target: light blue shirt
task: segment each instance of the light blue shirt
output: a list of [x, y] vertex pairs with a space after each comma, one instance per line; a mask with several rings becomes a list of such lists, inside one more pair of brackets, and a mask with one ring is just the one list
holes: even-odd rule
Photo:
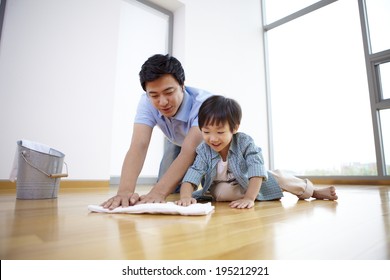
[[171, 118], [167, 118], [160, 113], [152, 104], [146, 93], [142, 94], [141, 98], [139, 102], [135, 118], [134, 123], [147, 125], [151, 127], [158, 126], [166, 137], [174, 144], [180, 146], [183, 144], [184, 140], [190, 129], [194, 126], [198, 126], [198, 112], [201, 105], [205, 99], [212, 95], [212, 94], [204, 90], [191, 87], [185, 87], [182, 104], [175, 116]]

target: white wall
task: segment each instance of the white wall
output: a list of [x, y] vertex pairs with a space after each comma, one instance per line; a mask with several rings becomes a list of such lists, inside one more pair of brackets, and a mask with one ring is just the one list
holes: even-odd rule
[[113, 93], [114, 89], [119, 9], [119, 1], [105, 0], [19, 0], [7, 2], [0, 48], [0, 156], [0, 179], [8, 179], [18, 139], [28, 139], [49, 145], [65, 153], [69, 169], [70, 179], [109, 179], [111, 129], [112, 123]]
[[[24, 138], [47, 144], [65, 153], [71, 179], [99, 179], [108, 180], [110, 176], [110, 163], [112, 123], [120, 7], [119, 0], [20, 0], [8, 1], [0, 46], [0, 156], [0, 180], [8, 178], [16, 146], [16, 140]], [[237, 99], [242, 104], [244, 115], [241, 130], [251, 134], [267, 155], [266, 115], [265, 106], [265, 87], [263, 71], [260, 0], [180, 0], [184, 5], [175, 10], [174, 45], [174, 55], [182, 61], [186, 71], [186, 84], [202, 88]]]
[[235, 99], [241, 104], [243, 111], [243, 118], [240, 130], [249, 134], [253, 137], [258, 145], [262, 147], [265, 159], [268, 160], [268, 152], [265, 81], [263, 51], [262, 28], [260, 0], [180, 0], [186, 5], [175, 12], [175, 21], [174, 54], [183, 62], [186, 73], [186, 84], [207, 89], [216, 94], [221, 94]]
[[[130, 144], [133, 128], [133, 120], [136, 113], [137, 105], [143, 91], [139, 81], [139, 72], [144, 61], [153, 54], [158, 53], [168, 53], [168, 42], [169, 16], [134, 0], [125, 0], [120, 3], [121, 10], [118, 43], [115, 95], [112, 130], [111, 159], [110, 174], [114, 183], [120, 177], [123, 161]], [[140, 177], [155, 177], [159, 166], [159, 159], [163, 156], [164, 137], [162, 131], [155, 127], [147, 155]]]

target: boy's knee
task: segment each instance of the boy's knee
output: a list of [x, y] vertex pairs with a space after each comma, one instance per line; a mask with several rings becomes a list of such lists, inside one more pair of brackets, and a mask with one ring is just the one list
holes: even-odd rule
[[291, 181], [291, 178], [288, 178], [287, 174], [284, 172], [278, 169], [272, 171], [270, 171], [277, 181], [280, 186], [283, 186], [287, 184]]

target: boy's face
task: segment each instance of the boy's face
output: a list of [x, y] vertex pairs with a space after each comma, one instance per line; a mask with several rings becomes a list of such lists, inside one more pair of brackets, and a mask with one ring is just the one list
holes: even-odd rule
[[154, 107], [158, 110], [166, 117], [171, 117], [175, 116], [178, 111], [183, 100], [184, 93], [184, 89], [179, 84], [172, 75], [166, 74], [156, 80], [146, 83], [145, 87], [148, 95]]
[[225, 124], [213, 125], [207, 125], [201, 128], [203, 138], [206, 144], [210, 146], [213, 150], [219, 153], [224, 161], [226, 161], [231, 141], [233, 136], [238, 130], [234, 128], [233, 133], [230, 129], [228, 122], [223, 123]]

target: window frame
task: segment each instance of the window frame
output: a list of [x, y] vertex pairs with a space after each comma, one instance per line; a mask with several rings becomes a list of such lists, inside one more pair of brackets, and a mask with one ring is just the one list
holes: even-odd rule
[[6, 0], [0, 0], [0, 40], [1, 42], [2, 28], [4, 20], [4, 17], [6, 5]]
[[[356, 0], [358, 3], [359, 13], [366, 67], [368, 83], [374, 139], [375, 151], [376, 155], [377, 175], [371, 176], [304, 176], [319, 183], [333, 183], [376, 184], [389, 184], [390, 174], [386, 174], [386, 167], [382, 137], [380, 119], [380, 110], [390, 109], [390, 99], [382, 99], [379, 68], [379, 64], [390, 62], [390, 49], [376, 53], [372, 53], [371, 50], [367, 12], [365, 0]], [[339, 0], [325, 0], [319, 1], [300, 10], [268, 24], [266, 23], [265, 8], [265, 0], [261, 0], [263, 28], [264, 55], [266, 79], [266, 92], [267, 104], [269, 156], [269, 163], [270, 169], [274, 169], [274, 151], [272, 125], [271, 101], [269, 67], [267, 32], [291, 21], [338, 1]]]

